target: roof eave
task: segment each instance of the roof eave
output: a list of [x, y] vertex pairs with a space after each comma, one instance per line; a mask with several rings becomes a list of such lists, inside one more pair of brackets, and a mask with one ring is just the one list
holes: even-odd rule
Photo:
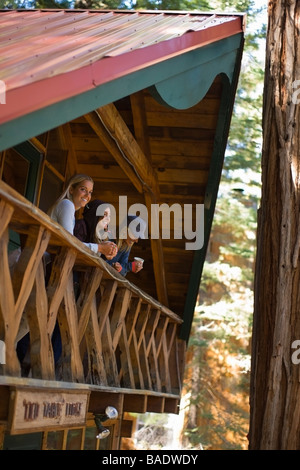
[[234, 20], [199, 31], [191, 31], [179, 37], [143, 48], [138, 49], [116, 56], [106, 57], [88, 65], [70, 72], [50, 77], [46, 79], [30, 83], [20, 87], [7, 90], [6, 97], [6, 105], [1, 108], [0, 124], [9, 122], [43, 108], [93, 89], [104, 84], [132, 73], [195, 49], [203, 47], [209, 44], [234, 35], [244, 31], [244, 16], [234, 16]]

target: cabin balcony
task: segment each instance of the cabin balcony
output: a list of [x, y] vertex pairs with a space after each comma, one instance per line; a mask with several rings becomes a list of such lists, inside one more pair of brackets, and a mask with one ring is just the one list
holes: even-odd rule
[[[1, 262], [0, 278], [0, 334], [2, 358], [0, 369], [0, 385], [33, 385], [37, 387], [76, 388], [92, 390], [94, 398], [100, 392], [122, 394], [127, 404], [123, 411], [137, 411], [137, 403], [143, 402], [138, 411], [178, 412], [185, 356], [185, 341], [179, 339], [179, 331], [182, 321], [180, 317], [128, 281], [35, 206], [5, 183], [0, 181], [1, 226], [0, 231]], [[30, 369], [28, 375], [24, 376], [16, 351], [17, 341], [28, 332], [30, 337]], [[59, 365], [55, 365], [51, 336], [57, 321], [60, 327], [62, 350]], [[11, 253], [9, 242], [12, 232], [20, 237], [22, 249]], [[51, 256], [51, 273], [46, 283], [45, 277], [45, 253]], [[132, 400], [132, 395], [136, 395], [137, 400]]]

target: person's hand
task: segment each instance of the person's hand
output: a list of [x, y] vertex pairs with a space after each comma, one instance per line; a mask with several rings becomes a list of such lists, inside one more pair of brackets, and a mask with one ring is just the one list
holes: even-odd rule
[[105, 241], [98, 244], [98, 252], [105, 255], [106, 258], [110, 260], [111, 259], [113, 259], [116, 255], [118, 251], [117, 245], [114, 243], [109, 241]]
[[122, 265], [120, 263], [116, 262], [112, 264], [113, 269], [114, 267], [119, 273], [122, 269]]
[[138, 261], [134, 261], [135, 265], [134, 263], [134, 271], [132, 272], [137, 273], [139, 272], [139, 271], [143, 269], [143, 263]]

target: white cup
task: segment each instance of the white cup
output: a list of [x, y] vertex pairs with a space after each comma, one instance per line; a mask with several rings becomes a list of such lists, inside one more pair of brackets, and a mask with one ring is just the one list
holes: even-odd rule
[[143, 266], [144, 260], [144, 259], [138, 257], [134, 257], [134, 261], [135, 261], [142, 264]]

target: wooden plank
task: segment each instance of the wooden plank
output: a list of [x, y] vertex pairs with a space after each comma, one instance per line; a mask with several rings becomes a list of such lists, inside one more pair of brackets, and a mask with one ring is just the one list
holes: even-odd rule
[[138, 317], [135, 330], [133, 337], [133, 342], [134, 352], [137, 362], [137, 368], [139, 380], [142, 385], [148, 389], [152, 390], [152, 386], [149, 368], [147, 357], [145, 340], [144, 336], [149, 316], [151, 310], [151, 306], [147, 304], [142, 304], [139, 316]]
[[[136, 387], [144, 388], [143, 376], [140, 365], [138, 352], [137, 343], [135, 332], [135, 327], [142, 304], [142, 300], [139, 298], [131, 298], [129, 309], [126, 316], [126, 320], [125, 324], [128, 347], [128, 352], [127, 352], [131, 369], [130, 370], [130, 375], [129, 377], [133, 384], [133, 388], [138, 388]], [[123, 367], [119, 374], [119, 379], [121, 380], [123, 373]]]
[[157, 326], [160, 318], [161, 312], [157, 309], [156, 312], [151, 311], [151, 313], [148, 320], [146, 331], [146, 335], [147, 346], [146, 351], [147, 355], [149, 354], [152, 344], [155, 339], [155, 335], [157, 330]]
[[149, 317], [148, 323], [147, 325], [145, 339], [146, 355], [149, 366], [150, 374], [154, 390], [161, 391], [161, 381], [159, 372], [158, 361], [158, 357], [154, 335], [155, 330], [159, 319], [160, 313], [159, 311], [156, 311], [156, 314]]
[[160, 352], [163, 340], [164, 336], [165, 337], [167, 329], [169, 323], [169, 319], [166, 317], [162, 318], [161, 319], [160, 324], [158, 328], [156, 330], [155, 340], [156, 340], [157, 353], [159, 354]]
[[210, 159], [208, 155], [206, 158], [202, 157], [178, 156], [179, 155], [166, 156], [159, 154], [157, 155], [152, 155], [153, 167], [158, 173], [158, 178], [160, 172], [163, 172], [167, 169], [180, 169], [185, 170], [195, 171], [199, 170], [208, 172], [210, 167]]
[[105, 367], [107, 378], [108, 385], [114, 387], [119, 387], [120, 385], [118, 373], [118, 369], [115, 354], [115, 350], [113, 346], [111, 331], [110, 326], [109, 318], [107, 317], [104, 324], [102, 328], [102, 332], [101, 336], [102, 340], [102, 350]]
[[105, 414], [105, 408], [109, 405], [115, 407], [119, 413], [122, 409], [123, 403], [123, 395], [122, 390], [119, 389], [95, 390], [95, 388], [92, 388], [90, 397], [89, 406], [89, 412], [96, 414]]
[[135, 331], [133, 333], [132, 340], [129, 345], [130, 353], [131, 363], [134, 379], [135, 387], [137, 388], [144, 389], [145, 385], [140, 358], [139, 352], [138, 343]]
[[[126, 164], [128, 160], [134, 168], [140, 179], [144, 191], [150, 191], [155, 194], [159, 200], [159, 189], [157, 181], [157, 177], [151, 165], [128, 128], [120, 114], [113, 104], [109, 104], [98, 109], [97, 112], [109, 133], [115, 137], [123, 151], [126, 157]], [[118, 162], [120, 165], [124, 163], [118, 157]], [[124, 157], [121, 158], [124, 162]]]
[[78, 173], [77, 161], [76, 154], [73, 144], [72, 132], [71, 130], [70, 123], [67, 123], [59, 127], [59, 135], [61, 143], [63, 149], [68, 151], [67, 161], [66, 178], [69, 179], [73, 175]]
[[89, 318], [92, 303], [95, 297], [97, 289], [98, 289], [103, 275], [103, 271], [98, 268], [91, 268], [86, 272], [84, 274], [84, 281], [80, 285], [81, 292], [77, 301], [77, 307], [79, 318], [78, 333], [79, 337], [80, 344], [84, 335]]
[[30, 332], [30, 347], [31, 369], [32, 377], [47, 380], [54, 380], [54, 361], [50, 336], [47, 330], [48, 301], [45, 287], [44, 274], [44, 270], [42, 262], [40, 262], [36, 275], [35, 283], [34, 284], [26, 306], [26, 314]]
[[98, 314], [99, 330], [101, 336], [103, 329], [106, 324], [107, 319], [113, 302], [118, 284], [117, 281], [112, 280], [108, 280], [101, 286], [103, 290], [101, 297], [101, 301], [98, 310]]
[[61, 340], [62, 346], [62, 352], [57, 365], [56, 366], [56, 380], [62, 380], [66, 382], [73, 382], [73, 376], [71, 363], [72, 349], [68, 322], [65, 310], [63, 303], [58, 309], [57, 315], [57, 319], [59, 326]]
[[177, 337], [177, 329], [175, 324], [169, 325], [169, 330], [166, 335], [167, 340], [167, 344], [165, 344], [166, 351], [164, 352], [167, 363], [168, 370], [170, 375], [171, 385], [172, 390], [181, 390], [182, 382], [183, 378], [184, 364], [179, 363], [181, 356], [185, 357], [184, 350], [181, 346], [179, 350], [178, 345], [182, 343]]
[[158, 364], [160, 376], [161, 381], [162, 389], [163, 390], [169, 393], [171, 393], [172, 389], [171, 384], [171, 378], [169, 364], [169, 353], [167, 343], [166, 335], [165, 332], [162, 336], [161, 341], [161, 347], [158, 351], [157, 349], [158, 359]]
[[111, 446], [111, 450], [118, 450], [120, 449], [121, 435], [121, 424], [123, 413], [123, 411], [124, 395], [120, 395], [119, 405], [118, 412], [118, 417], [113, 427], [112, 426]]
[[46, 152], [46, 147], [40, 141], [37, 137], [34, 137], [30, 139], [30, 141], [34, 146], [41, 154], [45, 154]]
[[138, 92], [131, 95], [130, 94], [130, 98], [132, 113], [134, 129], [134, 134], [137, 142], [147, 159], [151, 162], [151, 153], [150, 149], [149, 136], [147, 130], [148, 129], [146, 112], [143, 92]]
[[14, 209], [13, 205], [9, 204], [3, 200], [0, 200], [0, 218], [1, 222], [0, 231], [0, 238], [6, 230], [11, 219]]
[[141, 343], [143, 339], [144, 335], [151, 309], [151, 305], [147, 304], [143, 304], [141, 310], [136, 326], [136, 333], [138, 340], [138, 348], [140, 348]]
[[171, 182], [172, 184], [176, 184], [177, 182], [181, 184], [192, 184], [198, 183], [202, 185], [206, 185], [208, 179], [208, 175], [209, 167], [207, 170], [187, 169], [188, 170], [182, 169], [171, 169], [167, 168], [162, 171], [157, 172], [159, 184]]
[[130, 388], [134, 389], [136, 388], [131, 360], [130, 350], [129, 347], [126, 329], [125, 323], [123, 321], [122, 326], [122, 330], [119, 341], [120, 358], [121, 366], [121, 370], [118, 377], [122, 376], [122, 386], [126, 388]]
[[122, 328], [123, 323], [128, 310], [131, 296], [131, 292], [126, 288], [120, 288], [117, 293], [116, 297], [115, 302], [113, 313], [110, 321], [111, 333], [113, 341], [113, 347], [115, 351], [121, 334]]
[[201, 114], [196, 115], [188, 112], [180, 113], [177, 112], [173, 114], [171, 113], [159, 113], [148, 111], [147, 114], [147, 118], [148, 126], [154, 126], [178, 128], [211, 129], [215, 129], [217, 121], [217, 114], [212, 113], [211, 115]]
[[116, 159], [120, 166], [133, 184], [137, 190], [141, 193], [143, 192], [143, 187], [141, 181], [132, 167], [124, 158], [122, 153], [116, 142], [113, 138], [109, 133], [105, 125], [97, 114], [93, 113], [89, 113], [85, 117], [88, 123], [89, 123], [96, 133], [106, 146], [115, 159]]
[[25, 246], [14, 268], [12, 279], [14, 293], [16, 301], [15, 306], [15, 317], [14, 326], [16, 335], [19, 328], [20, 321], [24, 311], [26, 303], [32, 289], [38, 267], [47, 248], [50, 237], [50, 233], [42, 226], [36, 227], [32, 226], [29, 230]]
[[152, 163], [156, 165], [159, 161], [165, 162], [167, 166], [171, 163], [170, 167], [176, 167], [176, 161], [179, 165], [182, 158], [189, 162], [198, 161], [202, 164], [209, 164], [211, 158], [211, 154], [213, 150], [213, 143], [210, 139], [205, 141], [196, 139], [191, 141], [185, 142], [175, 138], [169, 139], [156, 139], [154, 136], [150, 141], [152, 157]]
[[[89, 163], [85, 164], [80, 163], [78, 166], [78, 171], [83, 174], [93, 175], [93, 179], [105, 182], [119, 182], [126, 180], [128, 178], [122, 168], [115, 164], [105, 166], [98, 163], [94, 164]], [[111, 203], [111, 200], [108, 201]]]
[[15, 343], [17, 330], [14, 325], [15, 315], [15, 301], [8, 260], [8, 245], [9, 235], [7, 227], [0, 238], [0, 257], [1, 261], [0, 278], [0, 313], [2, 317], [2, 326], [4, 331], [0, 333], [4, 335], [4, 339], [6, 348], [5, 363], [2, 368], [5, 375], [20, 376], [21, 371], [19, 362], [16, 353]]
[[76, 258], [76, 254], [72, 249], [62, 248], [59, 254], [56, 256], [52, 267], [51, 274], [47, 288], [47, 292], [49, 305], [48, 322], [48, 330], [51, 335], [55, 325], [58, 309], [62, 301], [72, 270]]
[[144, 385], [147, 390], [153, 390], [153, 387], [151, 377], [149, 364], [147, 355], [146, 350], [146, 344], [144, 336], [139, 339], [138, 344], [138, 351], [141, 370], [143, 371], [143, 377]]
[[132, 337], [141, 307], [142, 303], [142, 299], [140, 298], [131, 298], [131, 301], [130, 306], [128, 312], [126, 316], [126, 328], [128, 339], [129, 346], [132, 340]]
[[73, 277], [71, 274], [68, 279], [64, 296], [65, 313], [68, 325], [70, 338], [71, 352], [71, 363], [72, 381], [83, 383], [84, 381], [83, 367], [80, 354], [79, 343], [78, 321], [78, 317], [75, 298], [74, 294], [73, 281]]
[[104, 362], [102, 351], [102, 345], [98, 322], [97, 313], [96, 299], [94, 296], [91, 306], [91, 315], [90, 315], [86, 331], [86, 339], [89, 358], [89, 364], [91, 380], [91, 383], [98, 385], [107, 385], [107, 379]]

